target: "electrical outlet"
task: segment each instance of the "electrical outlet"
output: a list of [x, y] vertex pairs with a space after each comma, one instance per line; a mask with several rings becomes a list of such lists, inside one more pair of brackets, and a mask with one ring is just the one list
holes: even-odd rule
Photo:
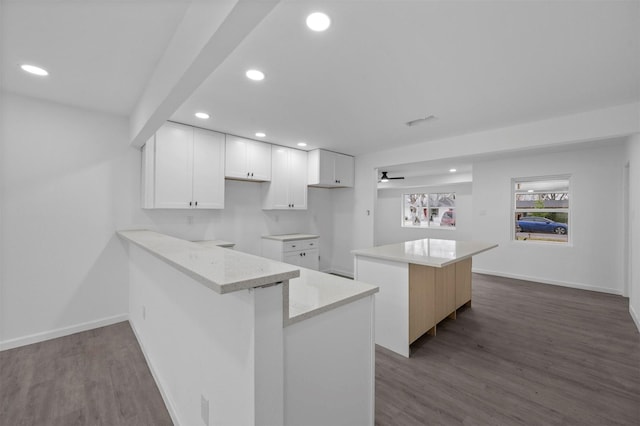
[[204, 395], [201, 395], [201, 417], [203, 421], [206, 426], [209, 426], [209, 400], [204, 397]]
[[142, 319], [145, 320], [146, 320], [146, 306], [143, 305], [142, 308]]

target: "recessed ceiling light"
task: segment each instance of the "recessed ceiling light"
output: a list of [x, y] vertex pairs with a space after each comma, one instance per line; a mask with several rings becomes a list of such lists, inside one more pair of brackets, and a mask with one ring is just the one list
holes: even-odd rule
[[307, 143], [305, 142], [301, 142], [297, 143], [297, 146], [304, 147], [308, 146], [307, 145]]
[[261, 138], [266, 137], [266, 134], [263, 132], [256, 132], [255, 135], [256, 137], [260, 137]]
[[312, 30], [318, 32], [325, 31], [330, 26], [331, 22], [329, 16], [324, 13], [320, 12], [315, 12], [307, 16], [306, 25]]
[[448, 170], [450, 171], [448, 172], [454, 173], [458, 170], [454, 168], [452, 168]]
[[32, 65], [27, 64], [23, 64], [22, 66], [21, 64], [21, 69], [29, 73], [40, 76], [45, 76], [49, 75], [48, 71], [40, 67], [39, 67]]
[[265, 78], [265, 74], [259, 70], [251, 69], [247, 71], [246, 72], [246, 76], [250, 79], [256, 81], [260, 81], [264, 79]]
[[526, 192], [531, 193], [535, 192], [534, 191], [533, 189], [530, 189]]
[[199, 112], [195, 113], [195, 115], [197, 118], [204, 119], [209, 119], [210, 117], [210, 115], [206, 113], [202, 112]]

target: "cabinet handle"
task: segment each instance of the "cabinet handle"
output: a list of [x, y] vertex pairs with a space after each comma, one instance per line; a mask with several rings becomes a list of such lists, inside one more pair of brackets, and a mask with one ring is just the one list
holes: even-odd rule
[[251, 176], [250, 175], [249, 171], [248, 173], [247, 171], [247, 177]]
[[303, 253], [303, 256], [306, 256], [306, 253]]
[[254, 175], [253, 171], [251, 174], [251, 177], [255, 176]]
[[198, 203], [199, 202], [195, 201], [195, 205], [197, 208]]
[[303, 256], [302, 252], [301, 254], [300, 252], [299, 256]]
[[193, 204], [191, 200], [189, 203], [189, 206], [192, 206]]

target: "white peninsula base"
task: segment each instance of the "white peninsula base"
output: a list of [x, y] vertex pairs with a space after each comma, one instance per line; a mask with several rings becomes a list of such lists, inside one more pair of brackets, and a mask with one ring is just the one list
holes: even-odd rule
[[376, 287], [265, 259], [217, 247], [206, 247], [148, 231], [125, 231], [118, 233], [129, 243], [130, 275], [130, 321], [175, 425], [374, 425], [374, 295]]

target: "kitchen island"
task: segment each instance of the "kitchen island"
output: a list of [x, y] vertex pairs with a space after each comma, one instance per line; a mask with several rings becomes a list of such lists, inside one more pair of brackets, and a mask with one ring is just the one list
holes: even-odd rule
[[119, 236], [128, 243], [130, 294], [130, 322], [175, 424], [236, 425], [373, 424], [374, 397], [374, 350], [373, 331], [375, 286], [345, 279], [220, 247], [215, 244], [198, 244], [147, 230], [118, 231]]
[[447, 317], [455, 319], [457, 310], [462, 306], [471, 304], [472, 256], [497, 247], [497, 244], [469, 241], [462, 241], [435, 239], [423, 239], [353, 251], [355, 258], [355, 279], [379, 286], [380, 291], [376, 298], [375, 319], [375, 343], [406, 357], [410, 355], [410, 344], [427, 332], [435, 336], [437, 324]]

